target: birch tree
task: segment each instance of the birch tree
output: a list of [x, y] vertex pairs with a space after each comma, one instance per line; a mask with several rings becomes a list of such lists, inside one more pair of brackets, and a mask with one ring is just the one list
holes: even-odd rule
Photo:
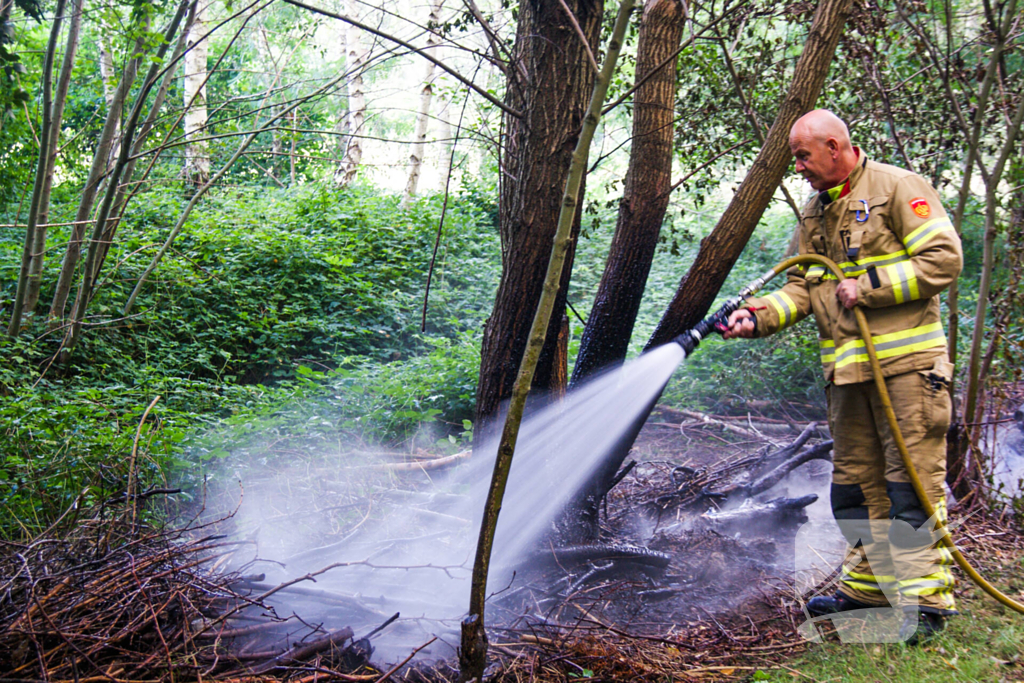
[[[99, 56], [98, 61], [101, 77], [103, 95], [108, 111], [113, 110], [117, 101], [118, 79], [114, 61], [113, 50], [110, 37], [113, 33], [110, 27], [105, 27], [103, 35], [99, 37], [98, 42]], [[116, 157], [118, 152], [118, 141], [120, 137], [120, 119], [123, 112], [118, 111], [113, 134], [113, 142], [108, 152], [108, 157], [106, 161], [108, 168]]]
[[[433, 95], [433, 84], [436, 68], [434, 62], [427, 60], [420, 97], [420, 103], [416, 121], [415, 134], [409, 160], [409, 174], [402, 202], [404, 207], [409, 201], [416, 193], [422, 168], [430, 119], [430, 112]], [[435, 58], [439, 39], [435, 32], [440, 24], [443, 0], [432, 0], [428, 24], [429, 35], [424, 53]]]
[[[351, 23], [347, 23], [345, 31], [345, 43], [348, 50], [346, 68], [350, 75], [347, 82], [348, 96], [347, 129], [350, 135], [344, 157], [335, 172], [334, 180], [337, 185], [343, 187], [349, 185], [354, 179], [362, 160], [363, 149], [360, 137], [364, 131], [366, 104], [363, 75], [369, 54], [363, 45], [360, 29]], [[345, 9], [349, 16], [357, 18], [359, 6], [357, 0], [346, 0]]]
[[207, 66], [209, 41], [205, 39], [208, 24], [207, 17], [213, 0], [198, 0], [194, 21], [189, 32], [187, 42], [188, 50], [185, 54], [183, 86], [185, 111], [184, 126], [187, 143], [184, 149], [184, 161], [183, 178], [187, 186], [200, 187], [208, 181], [210, 173], [209, 143], [204, 138], [207, 121]]

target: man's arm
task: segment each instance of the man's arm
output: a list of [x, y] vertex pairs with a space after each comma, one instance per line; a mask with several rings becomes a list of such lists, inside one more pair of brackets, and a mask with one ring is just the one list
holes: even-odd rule
[[906, 260], [877, 268], [870, 268], [856, 279], [856, 302], [871, 308], [878, 308], [933, 297], [948, 287], [959, 275], [963, 260], [960, 240], [934, 189], [919, 176], [913, 175], [900, 180], [892, 197], [890, 211], [890, 228], [903, 244], [907, 254]]
[[729, 330], [722, 335], [727, 339], [739, 337], [764, 337], [790, 326], [806, 317], [811, 311], [810, 298], [803, 267], [797, 266], [787, 272], [788, 281], [781, 289], [763, 297], [748, 299], [745, 306], [731, 314], [729, 320]]

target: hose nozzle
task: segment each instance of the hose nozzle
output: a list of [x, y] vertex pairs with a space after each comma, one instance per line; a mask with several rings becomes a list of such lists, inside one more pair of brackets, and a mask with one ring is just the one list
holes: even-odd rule
[[728, 329], [728, 319], [732, 312], [741, 307], [746, 298], [756, 293], [782, 269], [778, 266], [765, 273], [742, 289], [738, 295], [725, 302], [717, 311], [700, 322], [693, 328], [675, 337], [673, 341], [682, 347], [687, 358], [696, 349], [700, 342], [713, 332], [724, 334]]
[[700, 342], [714, 332], [723, 333], [728, 329], [727, 323], [729, 316], [743, 304], [744, 298], [738, 295], [726, 301], [716, 312], [702, 320], [693, 328], [675, 337], [673, 341], [682, 347], [687, 358], [698, 346]]

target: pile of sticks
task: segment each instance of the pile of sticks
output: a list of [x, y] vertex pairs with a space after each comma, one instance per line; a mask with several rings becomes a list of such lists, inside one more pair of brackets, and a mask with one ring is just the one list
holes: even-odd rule
[[[306, 674], [319, 670], [320, 679], [333, 666], [346, 663], [363, 670], [363, 675], [348, 678], [374, 680], [381, 675], [365, 668], [368, 642], [354, 640], [351, 628], [327, 632], [315, 625], [301, 624], [266, 613], [258, 595], [232, 588], [243, 577], [218, 571], [218, 567], [245, 542], [227, 541], [198, 526], [177, 530], [156, 528], [132, 521], [131, 515], [109, 515], [109, 510], [50, 529], [47, 533], [23, 543], [0, 541], [0, 671], [4, 681], [86, 682], [97, 681], [235, 680], [255, 674]], [[271, 634], [277, 624], [290, 634], [258, 652], [240, 653], [241, 644], [250, 642], [254, 633]]]
[[647, 504], [656, 511], [679, 507], [693, 509], [705, 506], [712, 500], [719, 501], [729, 497], [737, 499], [750, 498], [771, 488], [797, 467], [811, 460], [831, 460], [832, 440], [823, 441], [808, 447], [807, 442], [817, 433], [818, 426], [813, 422], [806, 426], [793, 442], [778, 449], [767, 448], [751, 454], [745, 454], [738, 458], [716, 463], [712, 466], [699, 468], [677, 467], [672, 471], [673, 490], [661, 493], [653, 491]]

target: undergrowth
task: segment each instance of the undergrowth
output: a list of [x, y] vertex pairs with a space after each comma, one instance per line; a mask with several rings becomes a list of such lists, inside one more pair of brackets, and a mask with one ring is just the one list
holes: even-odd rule
[[[452, 453], [470, 442], [482, 327], [490, 312], [501, 269], [494, 189], [477, 183], [450, 200], [430, 291], [425, 330], [421, 329], [424, 289], [443, 199], [435, 195], [420, 197], [404, 210], [397, 199], [368, 186], [337, 190], [307, 184], [290, 189], [227, 188], [205, 198], [148, 282], [129, 317], [122, 310], [141, 273], [174, 224], [185, 200], [173, 189], [152, 190], [130, 207], [109, 258], [82, 340], [69, 364], [52, 363], [61, 339], [43, 320], [52, 292], [44, 286], [39, 312], [23, 336], [0, 339], [0, 537], [30, 537], [78, 501], [97, 502], [125, 490], [132, 451], [144, 486], [182, 485], [187, 496], [224, 459], [273, 458], [292, 447], [312, 453], [339, 444], [372, 444]], [[674, 376], [662, 401], [712, 412], [747, 411], [751, 400], [813, 408], [823, 402], [814, 323], [806, 321], [770, 339], [739, 342], [708, 341]], [[630, 355], [639, 355], [720, 208], [709, 204], [701, 214], [669, 215], [634, 330]], [[584, 317], [596, 290], [615, 223], [614, 202], [588, 212], [587, 229], [579, 241], [569, 300]], [[786, 207], [769, 210], [722, 290], [723, 300], [779, 260], [794, 226]], [[0, 313], [8, 312], [24, 237], [18, 229], [0, 227]], [[53, 207], [52, 222], [68, 222], [77, 198], [65, 197]], [[573, 313], [568, 363], [574, 362], [584, 325]], [[49, 234], [50, 254], [59, 254], [69, 235], [64, 227]], [[60, 262], [48, 256], [43, 281], [52, 286]], [[160, 399], [140, 428], [141, 415], [156, 396]], [[4, 223], [16, 223], [13, 207]]]

